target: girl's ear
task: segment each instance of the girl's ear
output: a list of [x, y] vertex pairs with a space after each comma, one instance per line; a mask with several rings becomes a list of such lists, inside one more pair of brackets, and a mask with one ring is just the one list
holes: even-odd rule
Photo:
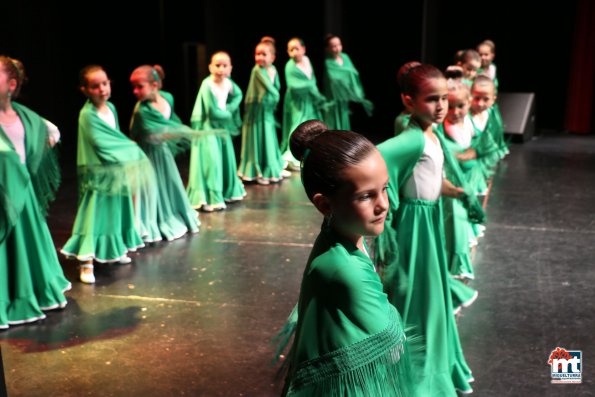
[[411, 95], [401, 94], [401, 98], [402, 102], [408, 111], [411, 111], [413, 108], [413, 101]]
[[320, 212], [324, 215], [329, 217], [332, 213], [332, 207], [330, 201], [327, 197], [320, 193], [317, 193], [313, 196], [312, 201], [314, 205], [318, 210]]

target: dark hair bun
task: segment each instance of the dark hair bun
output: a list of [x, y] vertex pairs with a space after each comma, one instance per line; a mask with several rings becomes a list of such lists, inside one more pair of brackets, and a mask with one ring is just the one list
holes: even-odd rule
[[314, 140], [323, 133], [328, 132], [328, 126], [323, 122], [319, 120], [309, 120], [300, 124], [293, 132], [290, 139], [290, 148], [291, 152], [295, 158], [301, 161], [303, 158], [306, 149], [312, 148]]

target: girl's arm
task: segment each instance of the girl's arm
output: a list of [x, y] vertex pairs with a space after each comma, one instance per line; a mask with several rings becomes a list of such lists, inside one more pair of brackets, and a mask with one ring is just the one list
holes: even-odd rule
[[48, 132], [48, 142], [50, 146], [50, 147], [54, 147], [60, 140], [61, 135], [59, 130], [58, 127], [51, 122], [45, 119], [44, 119]]
[[442, 182], [442, 186], [441, 193], [442, 195], [454, 198], [459, 198], [463, 193], [464, 195], [464, 190], [463, 188], [454, 186], [448, 179], [444, 178], [443, 178]]

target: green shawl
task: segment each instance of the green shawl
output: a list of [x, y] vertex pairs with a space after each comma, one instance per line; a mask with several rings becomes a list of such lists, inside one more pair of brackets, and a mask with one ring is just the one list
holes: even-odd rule
[[287, 359], [289, 365], [284, 394], [288, 396], [314, 397], [319, 396], [397, 396], [408, 395], [410, 380], [408, 356], [402, 321], [396, 309], [390, 304], [371, 260], [352, 243], [336, 234], [333, 230], [323, 226], [310, 255], [303, 277], [298, 305], [298, 315], [293, 345]]
[[25, 166], [20, 162], [20, 158], [16, 152], [5, 139], [3, 132], [0, 136], [0, 243], [3, 242], [18, 219], [20, 213], [24, 207], [27, 196], [27, 187], [30, 182], [30, 178]]
[[113, 128], [100, 118], [96, 108], [88, 99], [79, 113], [77, 160], [80, 193], [90, 190], [96, 190], [105, 192], [109, 194], [117, 194], [134, 192], [140, 187], [152, 183], [152, 167], [148, 158], [139, 146], [120, 131], [116, 109], [112, 103], [107, 103], [116, 120], [116, 127]]
[[[274, 109], [278, 104], [280, 97], [280, 84], [278, 72], [277, 74], [276, 72], [274, 84], [269, 77], [266, 68], [255, 65], [251, 72], [249, 84], [246, 93], [244, 102], [245, 106], [245, 115], [250, 115], [250, 109], [254, 106], [266, 106]], [[273, 64], [270, 67], [276, 70]]]
[[336, 101], [361, 103], [368, 116], [371, 116], [373, 109], [373, 104], [365, 98], [364, 91], [360, 80], [359, 73], [353, 64], [349, 56], [345, 53], [340, 53], [343, 60], [342, 66], [332, 57], [325, 58], [325, 79], [324, 84], [326, 97]]
[[394, 124], [394, 136], [398, 135], [406, 129], [410, 121], [411, 116], [410, 113], [405, 113], [407, 112], [403, 111], [396, 118]]
[[188, 149], [190, 144], [189, 141], [197, 131], [193, 131], [190, 127], [184, 125], [174, 111], [174, 99], [172, 95], [165, 91], [159, 91], [160, 95], [168, 102], [171, 108], [171, 116], [167, 119], [147, 101], [140, 101], [136, 104], [130, 124], [130, 133], [132, 138], [144, 145], [158, 145], [166, 142], [171, 151], [174, 156]]
[[292, 132], [301, 122], [313, 119], [323, 120], [321, 111], [332, 106], [332, 102], [327, 102], [326, 98], [319, 92], [314, 71], [312, 71], [312, 77], [310, 80], [297, 66], [294, 60], [290, 58], [285, 67], [285, 74], [287, 89], [284, 97], [283, 116], [283, 140], [281, 146], [281, 152], [287, 151], [289, 147], [289, 140]]
[[[25, 137], [26, 167], [34, 189], [40, 209], [44, 215], [46, 215], [49, 204], [55, 197], [55, 193], [60, 183], [61, 177], [55, 149], [48, 145], [49, 133], [44, 119], [36, 113], [23, 105], [13, 102], [12, 105], [19, 117], [24, 127]], [[4, 139], [6, 144], [14, 151], [14, 147], [12, 143], [0, 127], [0, 138]]]
[[191, 118], [191, 125], [194, 130], [224, 130], [232, 136], [239, 136], [241, 128], [240, 105], [243, 98], [240, 88], [230, 78], [229, 80], [232, 84], [232, 90], [227, 97], [226, 110], [221, 110], [217, 104], [217, 100], [210, 87], [213, 76], [209, 76], [204, 79], [198, 92]]

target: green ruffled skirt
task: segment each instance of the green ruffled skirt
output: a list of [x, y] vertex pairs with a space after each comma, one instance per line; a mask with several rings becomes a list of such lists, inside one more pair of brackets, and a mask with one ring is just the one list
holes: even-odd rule
[[[386, 245], [392, 234], [396, 238], [398, 246], [398, 255], [384, 256], [394, 261], [385, 263], [384, 284], [390, 299], [402, 315], [405, 327], [422, 336], [425, 343], [425, 351], [412, 354], [413, 372], [416, 377], [416, 396], [457, 396], [456, 391], [471, 392], [472, 375], [463, 355], [453, 311], [451, 280], [446, 259], [441, 205], [439, 201], [434, 202], [416, 199], [403, 199], [396, 213], [388, 219], [384, 233], [389, 233], [377, 242]], [[379, 251], [386, 252], [386, 247], [378, 246]]]
[[40, 212], [32, 185], [28, 184], [25, 205], [16, 223], [5, 240], [0, 245], [0, 329], [9, 327], [9, 325], [27, 323], [45, 318], [44, 310], [63, 308], [67, 302], [64, 292], [71, 288], [70, 282], [65, 278], [45, 219]]

